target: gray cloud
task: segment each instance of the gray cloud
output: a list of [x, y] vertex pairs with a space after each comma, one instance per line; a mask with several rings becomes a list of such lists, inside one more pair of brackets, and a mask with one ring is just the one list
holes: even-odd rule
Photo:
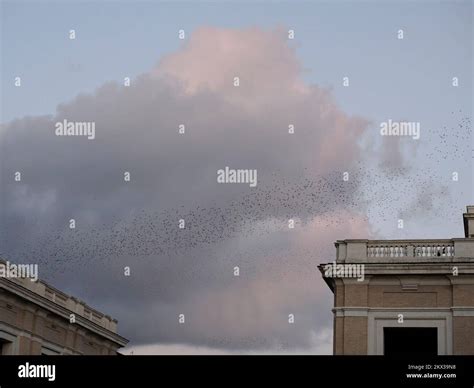
[[[329, 91], [302, 82], [300, 64], [281, 31], [205, 29], [198, 30], [184, 48], [163, 58], [153, 70], [136, 78], [129, 87], [107, 82], [92, 94], [78, 96], [72, 101], [60, 105], [52, 116], [22, 118], [2, 126], [1, 133], [4, 184], [2, 188], [1, 224], [3, 254], [16, 261], [40, 262], [44, 278], [119, 319], [120, 331], [135, 344], [181, 344], [244, 351], [278, 349], [283, 351], [314, 346], [315, 331], [331, 325], [330, 295], [316, 268], [318, 262], [333, 259], [332, 240], [343, 237], [367, 237], [370, 229], [367, 218], [362, 216], [366, 205], [360, 194], [367, 175], [358, 141], [366, 134], [367, 120], [347, 115], [336, 105]], [[63, 120], [96, 122], [96, 140], [54, 136], [54, 123]], [[216, 170], [226, 167], [258, 169], [258, 187], [216, 183]], [[23, 174], [21, 184], [10, 179], [16, 170]], [[123, 266], [131, 266], [133, 276], [123, 277]], [[351, 179], [344, 183], [341, 172], [351, 170]], [[177, 315], [186, 314], [186, 325], [178, 325]], [[68, 220], [75, 218], [77, 230], [68, 230]], [[186, 135], [178, 135], [178, 124], [186, 124]], [[288, 218], [296, 219], [296, 229], [288, 229]], [[177, 229], [180, 217], [186, 220], [186, 229]], [[123, 182], [123, 172], [131, 172], [131, 182]], [[297, 317], [294, 325], [287, 324], [290, 312]], [[238, 88], [232, 85], [236, 73], [242, 82]], [[240, 266], [241, 276], [233, 277], [233, 267]], [[288, 135], [288, 124], [295, 125], [295, 135]]]

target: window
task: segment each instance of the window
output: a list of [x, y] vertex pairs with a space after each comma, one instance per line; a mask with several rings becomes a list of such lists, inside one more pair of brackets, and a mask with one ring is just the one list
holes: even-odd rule
[[384, 329], [384, 355], [408, 356], [412, 355], [433, 356], [438, 355], [438, 337], [437, 328], [433, 327], [424, 328], [412, 327], [408, 328], [386, 327]]
[[0, 355], [8, 355], [12, 354], [12, 342], [9, 341], [4, 339], [0, 338]]

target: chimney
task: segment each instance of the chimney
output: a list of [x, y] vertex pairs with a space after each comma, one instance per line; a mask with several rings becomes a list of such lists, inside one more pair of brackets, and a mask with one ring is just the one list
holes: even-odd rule
[[474, 205], [470, 205], [472, 206], [467, 206], [467, 213], [463, 214], [464, 227], [465, 235], [466, 238], [474, 238]]

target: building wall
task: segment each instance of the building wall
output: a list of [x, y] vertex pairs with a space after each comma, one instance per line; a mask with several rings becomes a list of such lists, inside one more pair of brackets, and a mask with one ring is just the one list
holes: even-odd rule
[[459, 355], [474, 355], [474, 317], [468, 317], [455, 316], [453, 319], [453, 334], [454, 350], [454, 354]]
[[344, 317], [344, 341], [343, 350], [345, 355], [367, 355], [367, 345], [368, 341], [367, 337], [368, 333], [368, 317]]
[[469, 278], [458, 277], [454, 280], [444, 276], [402, 276], [373, 276], [361, 283], [351, 279], [335, 280], [334, 297], [335, 312], [334, 323], [334, 354], [371, 354], [368, 348], [369, 336], [375, 334], [369, 330], [369, 311], [378, 311], [383, 314], [385, 320], [397, 322], [398, 313], [403, 313], [408, 320], [409, 324], [423, 324], [424, 320], [434, 325], [439, 325], [439, 330], [446, 330], [442, 337], [446, 342], [443, 346], [446, 352], [454, 354], [474, 354], [474, 306], [474, 286]]
[[0, 288], [0, 340], [4, 343], [2, 347], [3, 353], [25, 355], [56, 354], [112, 355], [116, 353], [119, 346], [113, 342], [77, 324], [73, 324], [49, 311], [4, 290]]
[[[455, 354], [464, 355], [474, 355], [474, 316], [462, 316], [470, 314], [460, 309], [453, 318], [453, 337]], [[467, 307], [474, 307], [474, 284], [453, 284], [453, 302], [454, 306]]]
[[333, 353], [336, 355], [343, 355], [344, 353], [344, 317], [339, 317], [335, 316], [334, 319], [334, 328], [333, 335], [334, 333], [333, 344]]

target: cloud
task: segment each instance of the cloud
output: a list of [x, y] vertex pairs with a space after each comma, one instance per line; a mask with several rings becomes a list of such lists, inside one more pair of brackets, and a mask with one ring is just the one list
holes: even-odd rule
[[276, 355], [285, 354], [300, 355], [315, 354], [319, 355], [324, 354], [332, 354], [332, 329], [324, 329], [317, 332], [312, 332], [311, 337], [311, 343], [307, 347], [300, 349], [296, 348], [289, 351], [284, 351], [280, 348], [274, 348], [263, 351], [227, 350], [205, 347], [193, 346], [177, 344], [171, 345], [156, 344], [135, 346], [123, 350], [122, 353], [128, 355], [230, 355], [263, 355]]
[[[159, 349], [207, 348], [241, 352], [327, 348], [326, 340], [317, 335], [331, 325], [329, 292], [315, 266], [334, 257], [332, 242], [340, 237], [365, 237], [370, 227], [355, 205], [360, 182], [355, 174], [348, 183], [342, 180], [342, 172], [352, 169], [364, 157], [357, 143], [365, 133], [369, 121], [345, 114], [336, 104], [330, 91], [303, 82], [301, 65], [281, 30], [205, 28], [197, 29], [181, 49], [162, 58], [155, 68], [133, 80], [129, 88], [110, 81], [91, 94], [79, 95], [72, 101], [59, 105], [54, 115], [22, 118], [6, 124], [0, 134], [5, 151], [3, 171], [5, 178], [21, 170], [22, 183], [7, 180], [2, 190], [5, 205], [1, 210], [4, 254], [16, 260], [39, 262], [43, 277], [120, 320], [120, 331], [135, 344], [159, 344]], [[258, 187], [216, 183], [216, 171], [225, 167], [258, 169]], [[54, 136], [56, 121], [95, 121], [96, 139]], [[176, 316], [186, 314], [186, 325], [178, 325]], [[132, 268], [132, 277], [123, 277], [123, 266]], [[295, 230], [287, 228], [290, 217], [298, 221]], [[235, 265], [242, 269], [239, 278], [232, 276]], [[296, 315], [295, 325], [287, 323], [290, 312]], [[186, 229], [178, 229], [179, 218], [186, 220]], [[131, 172], [131, 182], [124, 182], [124, 171]], [[186, 125], [186, 134], [178, 134], [178, 125]], [[76, 219], [76, 230], [67, 228], [71, 219]], [[295, 125], [295, 134], [288, 134], [288, 124]], [[234, 87], [234, 76], [239, 76], [240, 86]]]
[[[294, 49], [289, 46], [285, 38], [286, 32], [282, 29], [267, 31], [255, 27], [242, 30], [224, 29], [209, 27], [203, 27], [194, 32], [181, 51], [164, 57], [151, 73], [155, 76], [162, 77], [170, 77], [182, 84], [187, 94], [194, 95], [205, 90], [220, 93], [227, 98], [236, 98], [236, 102], [243, 104], [246, 97], [251, 97], [248, 106], [252, 106], [256, 102], [264, 103], [269, 96], [276, 101], [287, 101], [289, 95], [297, 95], [310, 93], [309, 87], [300, 79], [302, 68], [296, 56]], [[238, 90], [234, 86], [234, 77], [239, 77], [242, 82]]]

